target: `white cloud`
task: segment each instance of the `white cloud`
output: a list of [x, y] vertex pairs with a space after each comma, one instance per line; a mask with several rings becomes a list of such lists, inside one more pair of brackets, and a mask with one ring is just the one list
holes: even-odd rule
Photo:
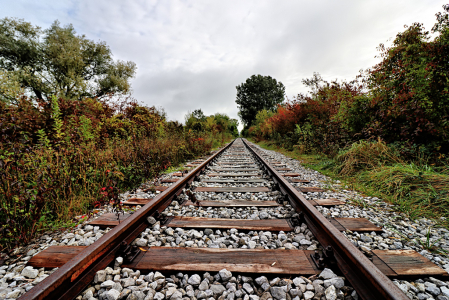
[[45, 28], [58, 18], [62, 24], [72, 23], [77, 31], [91, 39], [105, 41], [110, 47], [116, 59], [135, 61], [138, 67], [137, 75], [133, 82], [134, 97], [145, 104], [163, 106], [171, 119], [182, 121], [186, 111], [202, 108], [206, 114], [225, 113], [237, 119], [237, 108], [235, 102], [236, 86], [254, 74], [269, 75], [284, 83], [289, 98], [305, 90], [300, 79], [311, 77], [314, 72], [320, 72], [325, 79], [351, 79], [361, 70], [372, 66], [379, 61], [373, 57], [377, 54], [376, 47], [404, 29], [403, 25], [421, 21], [429, 31], [435, 21], [435, 13], [442, 10], [443, 1], [388, 1], [384, 0], [354, 1], [203, 1], [198, 0], [174, 1], [120, 1], [116, 0], [76, 1], [16, 1], [3, 2], [0, 17], [19, 17]]

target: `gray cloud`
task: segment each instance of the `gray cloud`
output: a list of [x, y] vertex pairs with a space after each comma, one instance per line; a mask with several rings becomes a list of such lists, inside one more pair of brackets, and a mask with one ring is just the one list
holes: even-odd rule
[[306, 91], [300, 80], [309, 77], [315, 72], [320, 72], [325, 79], [353, 79], [360, 69], [366, 69], [378, 62], [376, 47], [404, 29], [403, 25], [421, 21], [429, 30], [435, 21], [434, 15], [446, 2], [412, 0], [404, 1], [369, 0], [365, 1], [207, 1], [203, 0], [169, 1], [121, 1], [117, 0], [77, 1], [49, 1], [17, 0], [3, 3], [0, 17], [20, 17], [46, 29], [57, 18], [63, 24], [72, 23], [78, 32], [91, 39], [105, 41], [110, 47], [116, 59], [131, 60], [137, 63], [138, 72], [132, 83], [135, 98], [145, 104], [164, 107], [170, 119], [182, 121], [187, 112], [201, 107], [206, 114], [221, 112], [237, 119], [237, 108], [235, 102], [236, 86], [254, 74], [269, 75], [284, 83], [288, 97]]

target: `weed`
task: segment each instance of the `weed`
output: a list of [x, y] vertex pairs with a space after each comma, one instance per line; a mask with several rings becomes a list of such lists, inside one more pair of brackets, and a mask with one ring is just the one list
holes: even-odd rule
[[436, 246], [438, 243], [443, 237], [440, 237], [439, 239], [432, 241], [430, 237], [430, 233], [431, 233], [430, 227], [428, 227], [426, 235], [425, 241], [420, 240], [422, 239], [417, 239], [416, 238], [415, 243], [421, 246], [426, 250], [431, 252], [440, 254], [448, 256], [449, 252], [449, 251], [439, 248]]
[[362, 207], [363, 209], [367, 209], [371, 207], [371, 206], [368, 202], [361, 198], [356, 197], [354, 198], [347, 198], [348, 202], [354, 205]]

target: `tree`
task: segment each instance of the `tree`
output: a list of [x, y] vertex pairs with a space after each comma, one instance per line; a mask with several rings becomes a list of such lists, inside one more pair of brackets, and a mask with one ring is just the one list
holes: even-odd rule
[[283, 84], [270, 76], [253, 75], [245, 81], [246, 82], [236, 87], [237, 93], [236, 103], [238, 104], [239, 111], [239, 115], [247, 129], [250, 126], [256, 118], [257, 112], [264, 109], [268, 110], [275, 111], [277, 105], [283, 102], [285, 94], [285, 88]]
[[185, 122], [186, 128], [191, 129], [197, 131], [201, 131], [205, 129], [205, 123], [207, 119], [201, 109], [197, 109], [192, 112], [188, 112], [185, 116]]
[[380, 46], [382, 61], [371, 70], [368, 82], [373, 98], [369, 102], [371, 112], [367, 113], [371, 119], [369, 126], [366, 131], [373, 136], [379, 136], [388, 143], [399, 142], [411, 149], [413, 145], [421, 145], [428, 149], [448, 149], [449, 125], [449, 5], [443, 5], [444, 11], [437, 14], [437, 22], [432, 29], [433, 36], [419, 23], [415, 23], [403, 32], [398, 33], [391, 48]]
[[[0, 20], [0, 72], [0, 80], [5, 86], [12, 87], [20, 86], [28, 96], [46, 101], [50, 101], [52, 95], [70, 99], [81, 99], [85, 97], [103, 97], [110, 94], [124, 94], [129, 92], [130, 88], [129, 79], [135, 75], [136, 67], [135, 63], [128, 61], [114, 61], [110, 50], [105, 42], [95, 42], [88, 39], [83, 35], [77, 35], [75, 30], [71, 24], [61, 27], [59, 22], [55, 21], [50, 28], [44, 30], [25, 21], [16, 19], [5, 18]], [[15, 101], [11, 88], [0, 89], [0, 98], [4, 101]]]

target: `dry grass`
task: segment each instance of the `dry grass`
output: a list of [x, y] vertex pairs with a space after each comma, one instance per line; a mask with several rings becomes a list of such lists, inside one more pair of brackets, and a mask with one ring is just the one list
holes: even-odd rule
[[[283, 148], [280, 152], [285, 155], [302, 161], [305, 166], [320, 172], [334, 179], [341, 180], [354, 189], [366, 195], [375, 196], [395, 205], [397, 211], [403, 212], [412, 219], [423, 217], [434, 219], [441, 225], [449, 228], [449, 168], [446, 164], [437, 168], [424, 164], [405, 163], [382, 141], [372, 142], [361, 141], [342, 151], [334, 160], [322, 155], [302, 155], [295, 151], [288, 151]], [[268, 141], [259, 143], [263, 148], [278, 151]]]
[[360, 171], [364, 170], [377, 168], [384, 165], [390, 165], [399, 163], [403, 163], [399, 156], [392, 151], [384, 142], [379, 139], [377, 142], [360, 141], [355, 143], [348, 149], [340, 152], [340, 154], [336, 156], [335, 160], [338, 164], [336, 168], [337, 172], [341, 175], [346, 176], [354, 175]]

